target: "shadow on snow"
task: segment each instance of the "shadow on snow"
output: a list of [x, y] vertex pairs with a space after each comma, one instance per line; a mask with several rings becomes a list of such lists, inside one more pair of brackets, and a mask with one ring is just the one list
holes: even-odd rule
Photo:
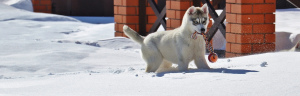
[[255, 70], [238, 69], [230, 69], [222, 68], [218, 68], [216, 69], [191, 69], [187, 71], [181, 72], [167, 72], [157, 73], [156, 76], [158, 77], [162, 77], [166, 74], [173, 73], [197, 73], [201, 72], [214, 73], [218, 73], [233, 74], [245, 74], [249, 72], [260, 72]]

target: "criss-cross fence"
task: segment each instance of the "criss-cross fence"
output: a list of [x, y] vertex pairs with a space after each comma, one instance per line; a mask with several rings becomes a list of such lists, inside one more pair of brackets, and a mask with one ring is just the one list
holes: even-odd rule
[[300, 8], [300, 1], [298, 0], [286, 0], [295, 7]]

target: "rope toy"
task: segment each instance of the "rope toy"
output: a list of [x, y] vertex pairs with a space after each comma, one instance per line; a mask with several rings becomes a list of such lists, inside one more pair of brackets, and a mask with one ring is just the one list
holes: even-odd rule
[[[209, 42], [208, 41], [208, 40], [205, 33], [201, 32], [201, 34], [205, 40], [206, 46], [206, 48], [208, 48], [210, 55], [209, 53], [208, 59], [211, 63], [215, 63], [217, 61], [218, 57], [218, 56], [215, 52], [214, 54], [214, 50], [211, 43]], [[197, 39], [197, 35], [196, 37], [197, 32], [194, 32], [191, 36], [192, 39]]]

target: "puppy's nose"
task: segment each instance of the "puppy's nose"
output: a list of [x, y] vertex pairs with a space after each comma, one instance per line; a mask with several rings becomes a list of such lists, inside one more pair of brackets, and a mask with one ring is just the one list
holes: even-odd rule
[[203, 32], [204, 34], [205, 30], [204, 28], [203, 28], [201, 28], [201, 32]]

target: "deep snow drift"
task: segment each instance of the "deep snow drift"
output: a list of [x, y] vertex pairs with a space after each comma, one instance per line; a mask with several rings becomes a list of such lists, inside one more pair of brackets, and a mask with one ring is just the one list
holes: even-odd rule
[[19, 9], [30, 11], [32, 12], [33, 10], [33, 8], [31, 0], [0, 0], [0, 3], [12, 6]]
[[[275, 52], [232, 58], [224, 58], [220, 59], [215, 63], [209, 63], [212, 69], [210, 70], [195, 69], [195, 65], [190, 63], [191, 70], [185, 72], [167, 73], [162, 73], [158, 74], [152, 73], [145, 73], [145, 64], [140, 55], [140, 45], [126, 38], [118, 37], [114, 37], [114, 23], [102, 24], [90, 24], [81, 22], [73, 18], [51, 14], [35, 13], [14, 8], [0, 3], [0, 95], [9, 96], [86, 96], [113, 95], [173, 95], [177, 96], [188, 95], [286, 95], [300, 95], [300, 74], [298, 74], [299, 69], [300, 55], [298, 52]], [[278, 10], [276, 13], [276, 34], [285, 34], [283, 35], [277, 35], [276, 47], [282, 44], [289, 44], [277, 50], [287, 49], [291, 47], [299, 35], [297, 28], [300, 22], [297, 18], [300, 14], [299, 9], [290, 9], [286, 10]]]

